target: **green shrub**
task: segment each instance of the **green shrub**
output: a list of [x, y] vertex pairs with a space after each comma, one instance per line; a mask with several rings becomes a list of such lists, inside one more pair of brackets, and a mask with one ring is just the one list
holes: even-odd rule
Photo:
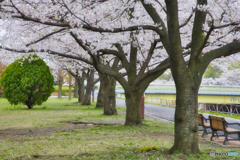
[[30, 110], [34, 105], [40, 105], [47, 100], [53, 90], [54, 79], [51, 73], [49, 68], [44, 61], [36, 55], [23, 56], [22, 58], [15, 61], [7, 67], [3, 73], [1, 78], [0, 83], [3, 87], [3, 92], [5, 96], [12, 105], [23, 104], [27, 105]]

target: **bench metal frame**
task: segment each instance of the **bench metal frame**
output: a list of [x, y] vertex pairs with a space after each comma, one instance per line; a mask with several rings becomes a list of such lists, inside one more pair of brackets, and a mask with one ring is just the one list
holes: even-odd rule
[[[240, 123], [230, 123], [226, 122], [225, 118], [223, 117], [220, 118], [222, 119], [218, 119], [214, 117], [216, 116], [209, 115], [210, 125], [210, 126], [212, 130], [212, 135], [210, 140], [212, 141], [212, 139], [215, 135], [213, 134], [216, 133], [217, 138], [220, 136], [224, 136], [225, 138], [223, 144], [224, 146], [226, 142], [232, 140], [239, 140], [240, 142], [240, 129], [239, 132], [236, 132], [230, 133], [226, 131], [226, 127], [228, 127], [230, 125], [239, 125], [240, 127]], [[223, 129], [224, 130], [219, 129], [217, 130], [212, 127], [212, 120], [219, 121], [221, 122]], [[229, 139], [228, 136], [229, 135], [231, 134], [237, 134], [238, 136], [238, 138], [234, 139]], [[223, 131], [224, 134], [222, 135], [218, 135], [217, 131]]]
[[[201, 120], [201, 125], [203, 128], [204, 129], [199, 131], [203, 131], [202, 137], [204, 137], [204, 135], [208, 135], [207, 128], [211, 128], [210, 127], [206, 127], [204, 124], [205, 121], [206, 123], [210, 120], [206, 118], [202, 115], [204, 114], [198, 113], [198, 119], [200, 116]], [[212, 133], [211, 131], [210, 133]]]

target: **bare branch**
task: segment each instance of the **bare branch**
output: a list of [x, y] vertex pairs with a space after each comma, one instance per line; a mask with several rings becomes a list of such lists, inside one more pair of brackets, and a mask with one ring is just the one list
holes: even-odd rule
[[181, 28], [188, 24], [188, 23], [191, 19], [193, 17], [193, 13], [196, 11], [196, 7], [195, 9], [192, 9], [192, 12], [184, 23], [179, 26], [179, 28]]
[[80, 60], [88, 64], [93, 65], [93, 62], [90, 61], [84, 58], [77, 56], [67, 54], [54, 51], [45, 49], [37, 50], [32, 49], [28, 50], [19, 50], [6, 47], [0, 46], [0, 49], [2, 49], [13, 52], [20, 53], [26, 53], [39, 52], [43, 52], [54, 55], [58, 55], [59, 56], [73, 59]]
[[214, 29], [214, 20], [213, 16], [209, 13], [208, 13], [212, 19], [212, 23], [210, 28], [208, 32], [207, 33], [207, 34], [204, 39], [203, 43], [199, 49], [196, 55], [196, 59], [200, 59], [199, 58], [202, 53], [203, 48], [206, 46], [208, 39]]
[[167, 58], [162, 62], [155, 68], [154, 69], [147, 72], [142, 75], [140, 75], [138, 79], [134, 82], [133, 87], [133, 88], [138, 86], [146, 79], [150, 76], [159, 72], [164, 71], [169, 68], [170, 68], [170, 58]]
[[125, 55], [115, 50], [105, 49], [100, 49], [102, 50], [98, 50], [98, 52], [102, 52], [104, 54], [111, 54], [117, 56], [121, 61], [123, 65], [126, 70], [129, 68], [129, 64], [127, 59], [126, 59]]
[[156, 48], [157, 43], [161, 41], [160, 39], [155, 39], [153, 43], [152, 43], [148, 53], [148, 55], [142, 67], [141, 68], [140, 72], [139, 70], [139, 75], [143, 74], [146, 68], [147, 68], [150, 61], [154, 52], [154, 51]]
[[87, 51], [90, 56], [93, 56], [93, 54], [89, 48], [85, 45], [84, 44], [82, 40], [77, 37], [77, 35], [72, 32], [70, 32], [70, 34], [81, 47], [86, 51]]
[[47, 38], [48, 37], [49, 37], [55, 34], [63, 31], [69, 28], [63, 28], [61, 29], [46, 35], [45, 36], [41, 38], [26, 45], [27, 47], [33, 44], [35, 44]]
[[85, 21], [79, 17], [77, 16], [75, 16], [77, 15], [73, 13], [68, 7], [64, 1], [65, 0], [62, 0], [65, 8], [75, 17], [81, 21], [89, 26], [91, 25], [89, 24]]

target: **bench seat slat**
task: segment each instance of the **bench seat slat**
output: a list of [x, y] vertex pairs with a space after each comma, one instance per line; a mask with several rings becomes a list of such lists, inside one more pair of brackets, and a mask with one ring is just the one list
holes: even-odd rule
[[240, 132], [240, 130], [239, 130], [232, 128], [228, 128], [227, 126], [226, 131], [229, 133], [236, 133]]
[[210, 128], [210, 123], [204, 123], [204, 125], [205, 127]]

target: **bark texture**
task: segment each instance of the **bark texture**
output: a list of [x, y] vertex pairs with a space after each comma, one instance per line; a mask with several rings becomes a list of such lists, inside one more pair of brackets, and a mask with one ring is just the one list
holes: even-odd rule
[[78, 97], [78, 86], [76, 81], [75, 79], [74, 89], [74, 93], [73, 97], [76, 98]]
[[78, 103], [82, 102], [84, 97], [84, 78], [82, 77], [78, 77], [76, 78], [78, 89]]
[[93, 69], [89, 69], [88, 72], [87, 74], [86, 72], [86, 76], [87, 82], [86, 91], [84, 97], [82, 101], [82, 105], [91, 105], [91, 94], [92, 88], [94, 85], [93, 74], [94, 76], [94, 71]]
[[62, 89], [63, 81], [59, 81], [58, 86], [58, 97], [59, 99], [62, 98]]
[[127, 110], [126, 111], [126, 115], [125, 126], [140, 126], [142, 125], [142, 121], [140, 109], [140, 105], [142, 93], [137, 91], [133, 92], [126, 92], [125, 94]]
[[106, 91], [104, 95], [105, 99], [104, 100], [104, 115], [117, 115], [115, 94], [115, 90], [116, 82], [115, 78], [111, 76], [105, 75], [105, 82], [104, 80], [105, 85], [104, 85], [106, 89], [104, 90]]
[[175, 135], [174, 140], [174, 144], [170, 151], [172, 152], [170, 153], [180, 152], [190, 154], [196, 154], [200, 152], [199, 150], [198, 141], [198, 124], [197, 120], [198, 108], [198, 91], [199, 85], [195, 85], [191, 79], [187, 80], [186, 81], [187, 77], [185, 80], [186, 80], [184, 84], [180, 85], [176, 85], [177, 92], [176, 99], [175, 121], [174, 129]]
[[72, 75], [75, 79], [74, 95], [78, 95], [78, 103], [82, 102], [84, 95], [84, 81], [86, 78], [86, 76], [84, 72], [82, 72], [82, 77], [81, 74], [80, 75], [78, 68], [76, 71], [76, 73], [75, 73], [72, 71], [68, 69], [67, 68], [68, 73]]
[[104, 79], [103, 74], [99, 72], [98, 74], [99, 76], [100, 82], [99, 93], [98, 91], [97, 101], [96, 108], [104, 108], [104, 103], [105, 95], [104, 97], [106, 90], [106, 89], [104, 85]]

